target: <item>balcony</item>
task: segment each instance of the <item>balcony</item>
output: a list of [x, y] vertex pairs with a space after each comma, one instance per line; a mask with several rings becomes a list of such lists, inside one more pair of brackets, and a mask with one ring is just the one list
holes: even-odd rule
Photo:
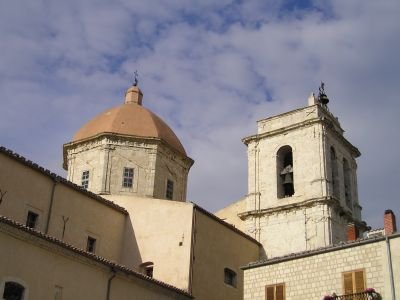
[[381, 295], [374, 290], [370, 289], [363, 292], [362, 292], [351, 294], [338, 295], [326, 296], [322, 299], [324, 300], [382, 300], [382, 299]]

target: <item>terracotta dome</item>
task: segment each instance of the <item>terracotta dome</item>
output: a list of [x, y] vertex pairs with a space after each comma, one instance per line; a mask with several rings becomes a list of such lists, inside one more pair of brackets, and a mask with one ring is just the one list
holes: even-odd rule
[[159, 117], [147, 109], [141, 106], [142, 94], [139, 88], [133, 86], [126, 92], [125, 103], [119, 106], [110, 109], [98, 115], [77, 131], [73, 138], [73, 143], [82, 140], [104, 133], [110, 133], [149, 138], [157, 138], [162, 140], [173, 148], [186, 156], [184, 148], [178, 138], [168, 125]]

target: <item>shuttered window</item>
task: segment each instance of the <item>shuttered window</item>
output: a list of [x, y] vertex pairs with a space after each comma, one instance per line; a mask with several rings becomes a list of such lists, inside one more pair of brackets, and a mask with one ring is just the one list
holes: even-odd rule
[[354, 270], [356, 271], [347, 272], [343, 273], [343, 280], [344, 294], [351, 294], [355, 293], [362, 292], [365, 290], [365, 277], [364, 270]]
[[285, 300], [285, 287], [284, 283], [280, 283], [282, 284], [271, 285], [267, 285], [265, 288], [265, 299], [268, 300]]

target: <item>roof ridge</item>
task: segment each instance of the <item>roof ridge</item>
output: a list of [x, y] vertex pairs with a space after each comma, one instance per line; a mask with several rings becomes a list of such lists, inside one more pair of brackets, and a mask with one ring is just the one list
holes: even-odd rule
[[[352, 241], [344, 241], [324, 247], [318, 248], [317, 249], [309, 250], [283, 255], [278, 257], [274, 257], [269, 259], [268, 258], [248, 263], [247, 265], [240, 267], [243, 269], [248, 269], [260, 266], [278, 263], [281, 262], [291, 260], [323, 253], [340, 250], [340, 249], [353, 247], [366, 244], [385, 240], [386, 236], [373, 236], [359, 239]], [[400, 233], [395, 233], [391, 235], [400, 237]]]
[[240, 230], [231, 224], [228, 223], [223, 220], [217, 216], [203, 208], [193, 202], [191, 202], [195, 208], [212, 218], [216, 221], [227, 227], [237, 233], [250, 240], [260, 246], [262, 246], [262, 244], [258, 241], [244, 232]]
[[0, 153], [2, 153], [39, 172], [51, 178], [55, 181], [63, 183], [77, 191], [86, 195], [95, 200], [100, 202], [127, 215], [128, 211], [124, 208], [111, 201], [100, 196], [92, 192], [87, 190], [80, 186], [49, 170], [45, 168], [17, 153], [5, 147], [0, 145]]

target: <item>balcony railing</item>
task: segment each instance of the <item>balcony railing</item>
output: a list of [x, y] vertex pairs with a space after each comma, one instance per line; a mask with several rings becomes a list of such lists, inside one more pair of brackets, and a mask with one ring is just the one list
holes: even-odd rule
[[382, 300], [382, 298], [379, 293], [375, 292], [367, 291], [362, 292], [358, 293], [341, 295], [330, 296], [326, 296], [325, 295], [324, 300]]

